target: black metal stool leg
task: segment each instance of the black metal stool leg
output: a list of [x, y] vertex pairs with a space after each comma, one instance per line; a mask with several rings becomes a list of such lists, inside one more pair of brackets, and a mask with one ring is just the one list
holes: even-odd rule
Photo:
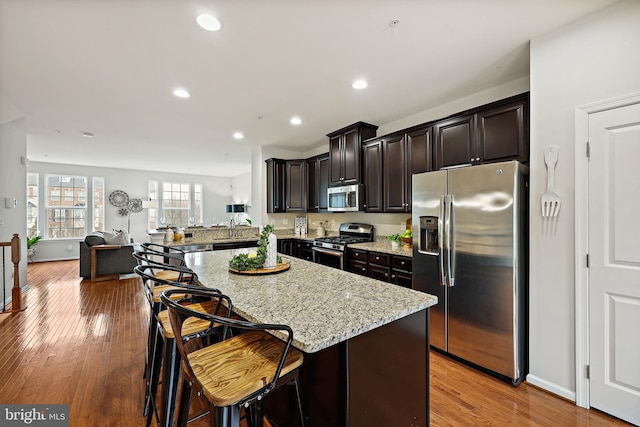
[[192, 397], [193, 391], [191, 386], [188, 381], [183, 381], [183, 384], [180, 399], [177, 422], [177, 427], [186, 427], [189, 420], [189, 413]]
[[[161, 336], [155, 337], [155, 348], [151, 355], [150, 370], [147, 380], [148, 385], [147, 390], [147, 394], [145, 397], [145, 404], [144, 413], [147, 418], [147, 426], [149, 426], [156, 410], [155, 403], [157, 391], [159, 383], [160, 373], [162, 362], [162, 355], [164, 351], [164, 341]], [[155, 334], [160, 335], [160, 331], [157, 330]]]

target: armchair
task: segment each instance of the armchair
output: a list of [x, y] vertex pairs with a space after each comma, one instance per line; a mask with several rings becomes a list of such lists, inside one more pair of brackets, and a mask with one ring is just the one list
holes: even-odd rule
[[130, 241], [130, 244], [122, 245], [107, 244], [102, 234], [97, 232], [86, 236], [84, 240], [78, 243], [80, 246], [79, 251], [80, 261], [79, 272], [81, 277], [94, 281], [105, 280], [116, 278], [121, 274], [126, 274], [133, 273], [134, 268], [137, 264], [136, 260], [133, 256], [133, 253], [136, 248], [140, 248], [139, 244]]

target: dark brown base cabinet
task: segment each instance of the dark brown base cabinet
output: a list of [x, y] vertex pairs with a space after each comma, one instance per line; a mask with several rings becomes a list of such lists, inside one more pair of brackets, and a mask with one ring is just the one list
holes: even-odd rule
[[287, 238], [289, 239], [278, 239], [278, 243], [277, 245], [279, 253], [303, 259], [308, 261], [312, 261], [312, 255], [313, 257], [312, 248], [313, 245], [311, 241], [303, 239]]
[[411, 288], [412, 274], [412, 258], [404, 256], [350, 248], [348, 251], [348, 255], [346, 267], [348, 271], [404, 287]]

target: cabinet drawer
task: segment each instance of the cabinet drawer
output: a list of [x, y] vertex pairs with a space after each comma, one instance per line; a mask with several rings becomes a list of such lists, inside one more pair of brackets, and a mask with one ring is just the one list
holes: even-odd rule
[[391, 273], [391, 282], [397, 285], [407, 288], [412, 288], [412, 274], [407, 272], [393, 269]]
[[403, 270], [407, 272], [411, 272], [412, 270], [412, 259], [407, 257], [394, 256], [393, 259], [392, 264], [392, 268], [399, 270]]
[[348, 271], [361, 275], [366, 276], [367, 274], [367, 266], [366, 262], [356, 261], [350, 261], [348, 264]]
[[367, 251], [354, 249], [349, 249], [349, 260], [355, 260], [359, 261], [364, 262], [366, 263], [367, 259]]
[[368, 272], [368, 276], [375, 279], [388, 282], [390, 281], [390, 271], [388, 267], [381, 266], [369, 264]]
[[381, 266], [389, 266], [389, 257], [391, 256], [382, 253], [376, 252], [369, 252], [368, 255], [368, 263], [373, 264]]

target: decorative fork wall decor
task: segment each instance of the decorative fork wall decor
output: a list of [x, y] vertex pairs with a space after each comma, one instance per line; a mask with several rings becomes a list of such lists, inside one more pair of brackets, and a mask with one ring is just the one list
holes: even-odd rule
[[550, 146], [545, 149], [544, 158], [547, 169], [547, 191], [542, 195], [541, 199], [542, 217], [554, 217], [558, 216], [560, 208], [561, 200], [560, 196], [555, 191], [555, 168], [558, 157], [558, 148], [555, 146]]

